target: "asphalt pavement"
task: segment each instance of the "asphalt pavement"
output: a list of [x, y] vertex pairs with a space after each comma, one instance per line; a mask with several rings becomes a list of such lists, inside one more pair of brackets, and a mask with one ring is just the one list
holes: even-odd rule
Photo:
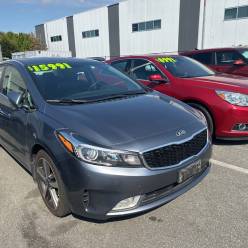
[[213, 165], [210, 173], [201, 183], [187, 193], [166, 205], [142, 215], [103, 223], [92, 222], [76, 218], [71, 215], [62, 219], [52, 216], [46, 208], [42, 201], [36, 186], [31, 177], [13, 158], [0, 147], [0, 248], [92, 248], [114, 248], [118, 247], [122, 248], [152, 248], [225, 248], [248, 248], [248, 142], [239, 143], [235, 142], [219, 142], [214, 145], [213, 158]]

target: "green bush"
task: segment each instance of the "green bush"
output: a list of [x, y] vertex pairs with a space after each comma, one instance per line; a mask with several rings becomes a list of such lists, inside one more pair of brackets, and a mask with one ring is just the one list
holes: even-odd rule
[[15, 33], [11, 32], [3, 33], [5, 32], [0, 32], [0, 44], [2, 48], [2, 53], [4, 58], [5, 57], [11, 58], [11, 54], [15, 52], [19, 52], [37, 50], [42, 50], [47, 49], [43, 46], [42, 46], [39, 40], [35, 38], [35, 36], [31, 33], [32, 34], [20, 33]]

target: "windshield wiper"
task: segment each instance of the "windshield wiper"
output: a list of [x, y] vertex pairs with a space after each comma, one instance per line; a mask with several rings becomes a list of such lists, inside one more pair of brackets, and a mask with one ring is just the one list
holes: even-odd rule
[[114, 94], [104, 97], [95, 99], [94, 101], [99, 102], [97, 101], [102, 101], [114, 99], [123, 98], [130, 96], [141, 95], [146, 94], [146, 92], [130, 92], [128, 93], [118, 94]]
[[192, 76], [180, 76], [180, 78], [192, 78]]
[[146, 92], [128, 92], [130, 93], [116, 94], [108, 95], [108, 96], [100, 98], [92, 99], [54, 99], [46, 100], [46, 102], [51, 103], [68, 104], [82, 104], [96, 102], [108, 100], [112, 99], [123, 98], [129, 96], [137, 95], [146, 94]]
[[180, 76], [180, 78], [193, 78], [204, 77], [216, 75], [217, 74], [208, 74], [206, 75], [196, 75], [192, 76], [194, 75]]
[[69, 99], [49, 99], [51, 100], [47, 100], [45, 101], [49, 103], [53, 103], [68, 104], [80, 104], [89, 102], [89, 100], [85, 100]]

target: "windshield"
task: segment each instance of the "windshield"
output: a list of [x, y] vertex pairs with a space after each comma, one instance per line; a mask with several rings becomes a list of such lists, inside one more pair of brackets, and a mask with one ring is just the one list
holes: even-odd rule
[[157, 57], [156, 60], [160, 63], [172, 74], [176, 77], [185, 78], [201, 77], [214, 75], [215, 73], [207, 67], [200, 63], [190, 58], [181, 56], [172, 56], [168, 57]]
[[49, 101], [54, 100], [94, 100], [101, 99], [105, 97], [127, 94], [146, 93], [143, 87], [120, 72], [110, 66], [100, 62], [90, 61], [75, 61], [71, 62], [65, 61], [60, 61], [57, 63], [50, 62], [43, 64], [31, 64], [27, 66], [27, 69], [32, 76], [35, 82], [37, 87], [44, 99]]
[[248, 49], [241, 49], [240, 52], [247, 61], [248, 59]]

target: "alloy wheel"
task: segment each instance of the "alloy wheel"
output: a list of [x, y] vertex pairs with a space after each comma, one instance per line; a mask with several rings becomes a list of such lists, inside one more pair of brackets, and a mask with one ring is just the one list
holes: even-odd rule
[[37, 182], [41, 193], [44, 200], [49, 208], [55, 210], [58, 208], [59, 202], [59, 189], [55, 174], [52, 169], [50, 163], [44, 158], [40, 158], [37, 164]]

